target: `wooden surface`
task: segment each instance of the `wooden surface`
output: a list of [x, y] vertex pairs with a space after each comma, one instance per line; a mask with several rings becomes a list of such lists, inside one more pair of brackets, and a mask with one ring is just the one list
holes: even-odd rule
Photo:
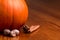
[[38, 25], [39, 23], [40, 27], [40, 28], [34, 32], [29, 34], [22, 33], [24, 32], [22, 31], [21, 31], [19, 36], [13, 37], [9, 37], [1, 35], [0, 36], [0, 40], [60, 40], [60, 1], [58, 0], [26, 0], [27, 3], [29, 8], [29, 17], [27, 22], [25, 23], [30, 26], [33, 25]]

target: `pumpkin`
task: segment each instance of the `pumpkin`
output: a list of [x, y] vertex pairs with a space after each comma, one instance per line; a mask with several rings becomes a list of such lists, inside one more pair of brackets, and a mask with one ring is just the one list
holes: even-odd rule
[[15, 29], [21, 29], [19, 28], [23, 26], [21, 25], [24, 25], [27, 20], [28, 16], [28, 8], [26, 4], [25, 0], [0, 0], [0, 31], [3, 31], [5, 29], [12, 29], [10, 30]]

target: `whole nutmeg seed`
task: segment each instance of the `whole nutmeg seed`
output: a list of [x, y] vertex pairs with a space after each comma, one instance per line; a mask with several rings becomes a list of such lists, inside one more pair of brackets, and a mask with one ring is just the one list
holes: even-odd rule
[[10, 32], [10, 36], [15, 36], [19, 34], [19, 30], [15, 29]]
[[4, 31], [4, 35], [9, 35], [10, 34], [10, 30], [8, 29], [4, 29], [3, 33]]
[[11, 31], [14, 31], [16, 34], [17, 36], [19, 34], [19, 30], [15, 29], [13, 30]]
[[10, 34], [10, 36], [14, 36], [12, 37], [16, 36], [16, 33], [13, 31], [11, 31]]

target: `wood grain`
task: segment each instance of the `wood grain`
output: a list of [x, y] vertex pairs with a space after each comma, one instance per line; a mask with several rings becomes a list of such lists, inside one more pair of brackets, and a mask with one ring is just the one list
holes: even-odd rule
[[27, 3], [29, 8], [29, 15], [28, 19], [26, 23], [28, 26], [34, 25], [38, 25], [38, 24], [42, 26], [37, 30], [34, 32], [27, 34], [23, 33], [23, 31], [21, 29], [20, 35], [19, 35], [15, 37], [9, 37], [2, 35], [0, 35], [0, 40], [60, 40], [60, 1], [58, 0], [26, 0]]

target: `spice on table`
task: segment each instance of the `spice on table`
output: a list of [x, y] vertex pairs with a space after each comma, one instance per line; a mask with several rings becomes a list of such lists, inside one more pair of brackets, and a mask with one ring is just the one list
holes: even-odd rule
[[4, 29], [3, 33], [5, 34], [3, 35], [9, 35], [10, 34], [10, 30], [8, 29]]
[[14, 37], [15, 36], [19, 35], [20, 31], [19, 33], [19, 30], [15, 29], [10, 32], [10, 36]]
[[29, 26], [25, 25], [23, 26], [23, 30], [25, 33], [29, 33], [30, 32], [29, 29], [30, 29]]
[[36, 30], [41, 26], [39, 25], [32, 25], [30, 28], [30, 32], [32, 32]]
[[33, 25], [30, 27], [25, 25], [24, 27], [23, 25], [23, 29], [25, 33], [30, 33], [36, 30], [41, 26], [39, 25]]

